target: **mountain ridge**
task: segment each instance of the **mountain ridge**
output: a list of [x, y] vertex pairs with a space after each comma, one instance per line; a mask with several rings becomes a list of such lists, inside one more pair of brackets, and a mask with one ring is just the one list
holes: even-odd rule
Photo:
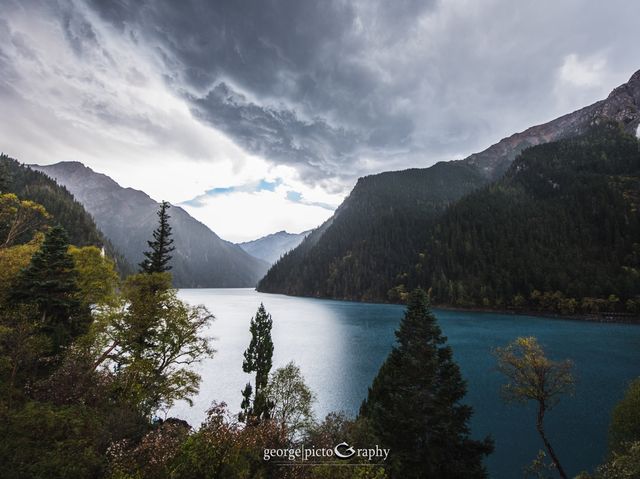
[[263, 260], [270, 264], [275, 263], [282, 255], [298, 246], [312, 230], [307, 230], [300, 233], [290, 233], [283, 230], [249, 241], [243, 242], [238, 244], [242, 249], [253, 256]]
[[[130, 263], [135, 265], [143, 260], [143, 251], [147, 249], [147, 241], [156, 225], [158, 203], [143, 191], [123, 187], [107, 175], [96, 172], [79, 162], [61, 162], [51, 165], [32, 165], [33, 168], [48, 175], [66, 187], [90, 213], [100, 228]], [[172, 206], [170, 213], [176, 249], [173, 254], [172, 269], [175, 287], [253, 287], [268, 268], [268, 264], [249, 255], [239, 247], [222, 239], [202, 223], [192, 217], [179, 206]]]

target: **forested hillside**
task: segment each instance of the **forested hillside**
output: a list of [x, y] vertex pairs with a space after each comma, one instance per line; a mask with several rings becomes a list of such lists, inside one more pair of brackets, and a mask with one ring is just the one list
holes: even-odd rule
[[484, 184], [485, 180], [474, 168], [459, 162], [444, 162], [427, 169], [414, 169], [396, 172], [389, 172], [360, 179], [352, 192], [330, 220], [308, 236], [299, 247], [285, 255], [271, 269], [258, 285], [258, 291], [311, 296], [350, 299], [373, 300], [384, 298], [398, 271], [405, 271], [413, 264], [416, 253], [427, 239], [428, 225], [452, 202]]
[[104, 247], [109, 256], [115, 260], [118, 270], [122, 273], [126, 274], [132, 271], [131, 266], [111, 244], [97, 227], [92, 217], [65, 187], [59, 185], [45, 174], [34, 170], [3, 154], [0, 158], [0, 166], [7, 178], [7, 191], [15, 194], [20, 198], [33, 201], [42, 205], [51, 216], [50, 222], [54, 225], [58, 223], [64, 227], [68, 234], [70, 243], [79, 246], [86, 246], [91, 245]]
[[396, 300], [406, 287], [419, 284], [430, 290], [434, 302], [448, 305], [523, 308], [567, 313], [609, 311], [637, 312], [640, 305], [640, 155], [638, 139], [623, 132], [617, 124], [607, 123], [581, 136], [526, 149], [516, 160], [501, 180], [467, 196], [450, 208], [429, 231], [428, 238], [413, 268], [398, 278], [397, 288], [391, 291], [391, 298]]

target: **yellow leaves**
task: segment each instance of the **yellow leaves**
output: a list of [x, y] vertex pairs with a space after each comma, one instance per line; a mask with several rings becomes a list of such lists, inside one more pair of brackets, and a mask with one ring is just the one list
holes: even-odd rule
[[21, 270], [29, 265], [32, 256], [40, 247], [44, 237], [39, 233], [30, 243], [4, 248], [0, 248], [0, 304], [6, 299], [10, 289], [15, 282]]
[[16, 243], [20, 238], [26, 235], [32, 235], [42, 230], [50, 216], [43, 206], [35, 202], [28, 200], [21, 200], [14, 194], [10, 193], [0, 194], [0, 249], [9, 247]]
[[497, 348], [494, 353], [498, 360], [497, 368], [508, 378], [508, 382], [503, 388], [503, 392], [507, 400], [520, 401], [535, 400], [544, 405], [547, 410], [553, 407], [558, 400], [560, 395], [572, 392], [575, 381], [572, 374], [573, 365], [572, 361], [554, 361], [546, 357], [545, 352], [535, 337], [519, 337], [504, 348]]

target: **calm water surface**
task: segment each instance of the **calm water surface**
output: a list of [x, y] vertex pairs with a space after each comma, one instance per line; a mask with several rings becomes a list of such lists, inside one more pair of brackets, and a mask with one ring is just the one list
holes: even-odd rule
[[[592, 323], [536, 317], [436, 310], [436, 315], [468, 383], [467, 401], [474, 409], [472, 428], [475, 437], [493, 436], [497, 447], [487, 463], [492, 477], [499, 479], [522, 478], [522, 468], [532, 460], [542, 445], [535, 431], [535, 409], [531, 406], [505, 405], [500, 396], [501, 376], [495, 370], [495, 361], [490, 352], [492, 348], [504, 345], [518, 336], [535, 335], [553, 358], [569, 358], [575, 362], [578, 382], [574, 397], [565, 398], [548, 416], [548, 434], [565, 468], [573, 475], [584, 469], [591, 469], [601, 461], [605, 452], [607, 428], [612, 407], [622, 396], [628, 381], [640, 375], [640, 326]], [[240, 392], [250, 377], [242, 372], [243, 353], [250, 340], [249, 323], [261, 301], [273, 316], [274, 368], [293, 360], [301, 368], [307, 383], [316, 394], [315, 412], [319, 419], [331, 411], [344, 411], [354, 416], [367, 392], [367, 388], [393, 345], [395, 330], [403, 314], [403, 308], [399, 306], [310, 299], [258, 293], [250, 289], [184, 289], [179, 292], [181, 298], [193, 304], [205, 304], [216, 317], [208, 333], [215, 338], [216, 356], [198, 366], [203, 378], [200, 393], [191, 408], [184, 404], [176, 405], [170, 414], [187, 420], [193, 425], [199, 424], [212, 401], [225, 401], [235, 413], [242, 399]]]

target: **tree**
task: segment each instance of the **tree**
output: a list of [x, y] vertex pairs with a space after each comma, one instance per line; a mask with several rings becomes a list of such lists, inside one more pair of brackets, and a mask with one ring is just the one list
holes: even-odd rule
[[177, 399], [191, 402], [190, 397], [198, 391], [200, 375], [188, 368], [214, 353], [208, 337], [203, 336], [203, 332], [214, 318], [204, 306], [191, 306], [178, 299], [176, 290], [170, 287], [171, 279], [169, 273], [134, 274], [126, 279], [120, 304], [99, 311], [96, 323], [94, 354], [96, 358], [90, 369], [105, 367], [114, 372], [120, 385], [120, 396], [127, 399], [139, 409], [140, 413], [149, 419], [158, 409], [170, 407]]
[[90, 321], [90, 315], [80, 307], [78, 296], [77, 272], [72, 258], [68, 251], [69, 246], [66, 231], [60, 226], [55, 226], [46, 233], [41, 247], [32, 257], [29, 266], [23, 270], [14, 289], [13, 296], [14, 300], [21, 303], [30, 303], [36, 305], [41, 316], [42, 328], [51, 339], [54, 353], [67, 346], [73, 339], [86, 332]]
[[167, 212], [171, 205], [167, 201], [162, 201], [158, 210], [157, 215], [159, 219], [159, 225], [153, 233], [153, 241], [148, 241], [149, 251], [144, 252], [145, 260], [140, 264], [141, 272], [149, 274], [152, 273], [162, 273], [170, 270], [172, 268], [168, 264], [172, 257], [170, 253], [175, 250], [172, 237], [172, 229], [169, 223], [170, 216]]
[[105, 304], [114, 299], [119, 280], [115, 268], [114, 262], [104, 256], [103, 252], [95, 246], [90, 246], [79, 248], [71, 245], [69, 252], [73, 259], [75, 267], [78, 273], [78, 285], [82, 302], [87, 305], [98, 305]]
[[572, 392], [575, 382], [572, 372], [573, 364], [570, 360], [560, 361], [553, 361], [547, 358], [543, 349], [534, 337], [520, 337], [510, 344], [503, 348], [497, 348], [494, 353], [498, 361], [498, 370], [506, 376], [509, 382], [502, 387], [505, 398], [509, 401], [525, 402], [531, 400], [537, 402], [538, 408], [536, 423], [536, 428], [555, 467], [562, 478], [567, 479], [567, 475], [562, 466], [544, 430], [544, 417], [559, 401], [562, 395]]
[[483, 478], [487, 476], [481, 459], [493, 450], [491, 439], [477, 441], [471, 440], [469, 423], [472, 413], [472, 408], [461, 403], [466, 393], [466, 386], [457, 365], [453, 360], [451, 347], [445, 345], [446, 339], [442, 334], [435, 317], [430, 310], [426, 293], [420, 289], [416, 289], [409, 295], [407, 310], [396, 333], [397, 343], [381, 367], [360, 410], [360, 418], [368, 420], [384, 447], [391, 448], [389, 477], [406, 478]]
[[[269, 375], [272, 365], [273, 348], [274, 348], [271, 336], [272, 320], [271, 315], [267, 313], [262, 302], [254, 318], [251, 319], [250, 330], [252, 336], [248, 349], [244, 352], [243, 371], [247, 373], [255, 372], [255, 383], [253, 404], [250, 409], [245, 407], [244, 410], [253, 418], [258, 421], [269, 417], [269, 406], [265, 392], [269, 379]], [[243, 397], [247, 394], [251, 394], [249, 383], [243, 392]], [[243, 420], [249, 419], [245, 416]], [[246, 405], [243, 400], [244, 407]]]
[[5, 194], [0, 194], [0, 248], [6, 248], [12, 246], [21, 239], [28, 241], [33, 237], [34, 233], [41, 230], [50, 216], [42, 205], [32, 201], [26, 200], [21, 200], [14, 194], [9, 193]]
[[279, 425], [283, 432], [286, 432], [294, 438], [313, 423], [312, 403], [315, 399], [312, 392], [305, 383], [299, 367], [291, 362], [284, 367], [276, 369], [269, 380], [266, 392], [267, 401], [272, 407], [270, 414], [271, 418]]
[[613, 411], [609, 433], [609, 447], [610, 453], [623, 453], [629, 446], [632, 442], [640, 442], [640, 377], [631, 383], [628, 388], [623, 399], [616, 405]]

